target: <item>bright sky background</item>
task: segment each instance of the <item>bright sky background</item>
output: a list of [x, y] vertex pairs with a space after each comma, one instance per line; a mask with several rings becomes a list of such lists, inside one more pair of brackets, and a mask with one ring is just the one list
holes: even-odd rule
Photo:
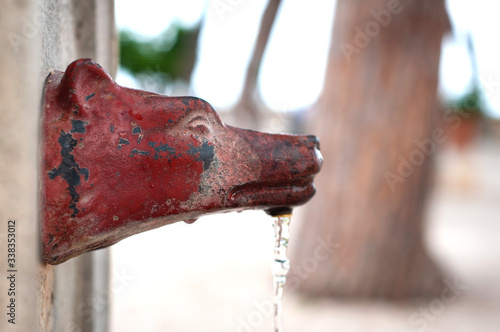
[[500, 28], [500, 21], [498, 17], [500, 10], [500, 2], [489, 0], [447, 0], [447, 6], [453, 26], [453, 33], [444, 40], [440, 76], [441, 82], [440, 91], [447, 98], [457, 97], [470, 89], [472, 82], [472, 71], [469, 56], [467, 50], [467, 33], [472, 34], [477, 60], [480, 84], [483, 93], [486, 98], [486, 104], [491, 115], [500, 118], [500, 40], [499, 36]]
[[[128, 28], [146, 36], [154, 36], [162, 32], [175, 20], [189, 26], [195, 24], [205, 12], [205, 26], [203, 30], [198, 61], [193, 74], [192, 94], [207, 100], [217, 109], [225, 109], [236, 101], [242, 88], [243, 76], [257, 32], [258, 25], [267, 0], [194, 0], [172, 1], [146, 0], [137, 1], [127, 0], [116, 0], [116, 19], [119, 28]], [[299, 0], [283, 1], [264, 57], [262, 70], [259, 80], [260, 90], [267, 105], [276, 110], [287, 110], [305, 107], [313, 103], [319, 95], [323, 81], [332, 22], [336, 0], [307, 2]], [[487, 99], [487, 105], [492, 115], [500, 118], [500, 39], [498, 35], [500, 24], [498, 17], [500, 2], [489, 0], [447, 0], [447, 6], [453, 23], [453, 33], [446, 37], [443, 43], [443, 54], [440, 73], [440, 93], [447, 99], [455, 98], [467, 92], [472, 83], [472, 70], [466, 46], [467, 33], [472, 34], [476, 52], [482, 91]], [[117, 79], [130, 86], [131, 81], [122, 73]], [[221, 2], [226, 10], [215, 8]]]

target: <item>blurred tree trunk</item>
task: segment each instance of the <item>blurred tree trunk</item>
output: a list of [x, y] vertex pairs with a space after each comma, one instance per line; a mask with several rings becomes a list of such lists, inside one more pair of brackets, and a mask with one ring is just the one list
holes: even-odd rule
[[275, 21], [277, 12], [282, 0], [268, 0], [268, 3], [263, 14], [254, 48], [245, 75], [245, 79], [241, 95], [233, 109], [235, 113], [235, 124], [246, 128], [255, 129], [259, 129], [260, 125], [259, 102], [257, 92], [257, 83], [258, 75], [260, 71], [262, 58], [267, 45], [272, 27]]
[[[301, 247], [293, 251], [291, 281], [289, 286], [310, 295], [319, 295], [398, 299], [439, 295], [443, 287], [441, 274], [427, 254], [423, 245], [423, 215], [425, 199], [430, 186], [432, 148], [439, 143], [430, 143], [433, 138], [438, 141], [445, 135], [437, 126], [438, 115], [436, 97], [442, 35], [450, 28], [443, 0], [400, 1], [394, 0], [338, 0], [324, 90], [312, 114], [309, 130], [320, 137], [325, 162], [322, 171], [317, 178], [317, 196], [301, 210], [305, 219], [297, 237]], [[323, 250], [329, 242], [335, 243], [327, 256]]]

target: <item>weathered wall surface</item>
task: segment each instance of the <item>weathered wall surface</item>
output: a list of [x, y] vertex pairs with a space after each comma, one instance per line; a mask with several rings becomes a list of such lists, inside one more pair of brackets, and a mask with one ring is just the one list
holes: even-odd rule
[[[38, 154], [41, 93], [44, 79], [52, 69], [64, 70], [69, 63], [77, 58], [92, 57], [112, 74], [117, 66], [117, 50], [112, 0], [99, 0], [83, 1], [73, 0], [17, 1], [3, 1], [0, 13], [0, 143], [0, 309], [0, 331], [106, 331], [107, 309], [108, 255], [107, 251], [100, 251], [82, 256], [55, 267], [43, 265], [39, 257], [38, 181]], [[10, 284], [7, 263], [8, 219], [16, 220], [15, 295], [7, 295]], [[9, 323], [6, 308], [11, 298], [15, 298], [15, 324]]]
[[[0, 59], [0, 140], [0, 293], [0, 330], [9, 331], [8, 327], [15, 327], [19, 331], [33, 331], [36, 306], [36, 281], [38, 264], [36, 255], [37, 231], [37, 199], [36, 195], [37, 177], [36, 169], [37, 155], [37, 97], [37, 76], [32, 74], [37, 72], [36, 58], [37, 48], [32, 38], [36, 32], [26, 27], [23, 19], [32, 13], [34, 5], [29, 1], [19, 2], [7, 1], [0, 12]], [[16, 257], [12, 267], [15, 271], [15, 296], [7, 296], [10, 283], [7, 277], [12, 273], [7, 273], [7, 228], [9, 219], [15, 219]], [[10, 302], [10, 298], [15, 298], [15, 325], [7, 322], [7, 306]], [[14, 34], [18, 35], [20, 39], [14, 39]]]

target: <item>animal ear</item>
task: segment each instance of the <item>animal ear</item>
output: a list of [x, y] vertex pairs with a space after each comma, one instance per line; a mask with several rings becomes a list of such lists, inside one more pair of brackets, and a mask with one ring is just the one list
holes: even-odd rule
[[209, 131], [212, 131], [212, 126], [217, 125], [224, 125], [220, 118], [213, 108], [209, 103], [202, 99], [194, 97], [174, 97], [181, 103], [186, 107], [183, 107], [184, 113], [180, 119], [179, 124], [186, 128], [192, 129], [197, 127], [200, 125], [205, 125]]
[[190, 131], [199, 134], [206, 135], [210, 134], [213, 130], [212, 125], [210, 119], [206, 116], [205, 112], [200, 112], [192, 111], [189, 115], [186, 120], [185, 128]]
[[61, 97], [71, 99], [78, 104], [82, 103], [85, 98], [97, 92], [97, 90], [101, 91], [106, 90], [107, 86], [112, 86], [114, 83], [112, 79], [104, 70], [101, 66], [90, 59], [80, 59], [71, 63], [67, 68], [63, 76], [60, 84], [59, 91]]

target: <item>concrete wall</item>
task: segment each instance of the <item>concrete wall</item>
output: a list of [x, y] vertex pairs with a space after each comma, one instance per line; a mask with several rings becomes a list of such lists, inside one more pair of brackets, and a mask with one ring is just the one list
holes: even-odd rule
[[[109, 255], [106, 250], [84, 255], [55, 267], [45, 265], [40, 262], [39, 241], [38, 190], [38, 154], [41, 93], [44, 79], [52, 69], [64, 70], [69, 63], [77, 58], [92, 57], [113, 75], [117, 66], [117, 48], [113, 9], [113, 0], [47, 0], [43, 1], [29, 0], [17, 1], [3, 1], [0, 13], [0, 142], [0, 309], [0, 331], [105, 331], [107, 326], [108, 284]], [[16, 219], [16, 325], [7, 322], [7, 305], [11, 298], [7, 294], [9, 286], [7, 278], [7, 223], [9, 219]]]

